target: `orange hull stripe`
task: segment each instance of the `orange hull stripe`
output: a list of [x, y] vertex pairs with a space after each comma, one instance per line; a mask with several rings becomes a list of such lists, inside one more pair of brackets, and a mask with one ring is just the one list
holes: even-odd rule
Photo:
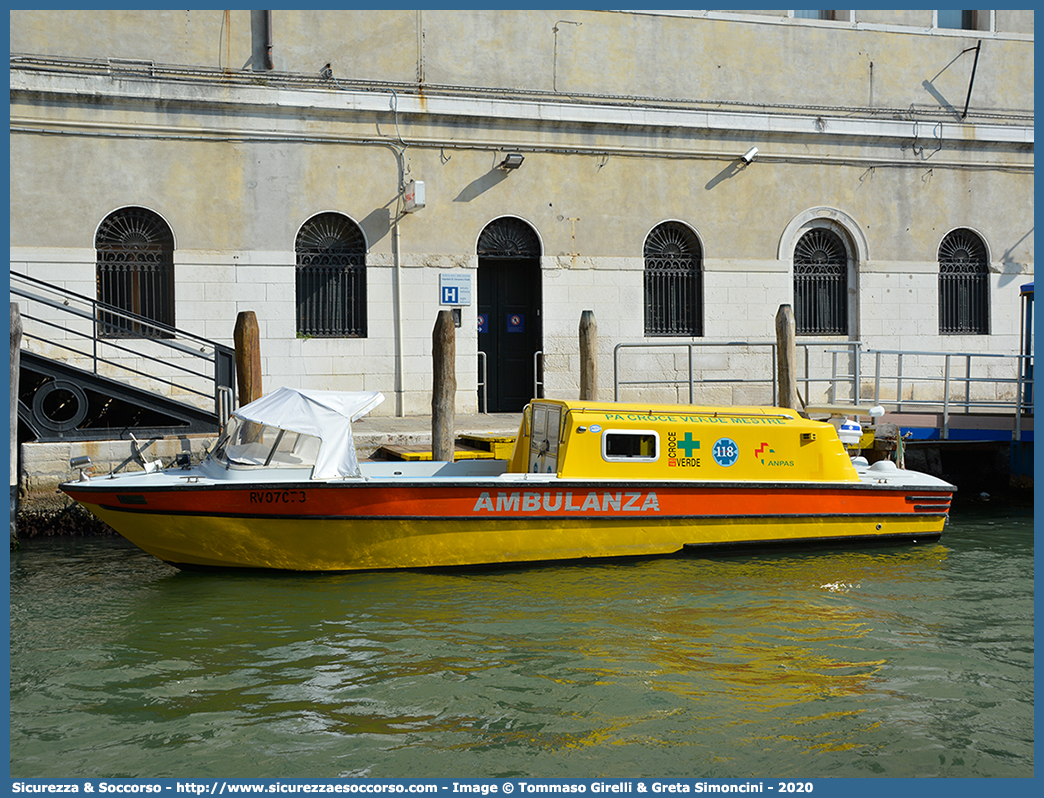
[[856, 487], [790, 486], [756, 487], [642, 485], [637, 487], [612, 489], [571, 486], [538, 487], [486, 486], [421, 487], [417, 486], [298, 486], [274, 489], [214, 489], [139, 491], [70, 490], [70, 496], [80, 502], [133, 512], [217, 516], [254, 516], [308, 518], [354, 517], [377, 518], [454, 518], [489, 517], [512, 518], [625, 517], [652, 515], [663, 517], [696, 517], [944, 514], [949, 510], [950, 492], [941, 491], [882, 489]]

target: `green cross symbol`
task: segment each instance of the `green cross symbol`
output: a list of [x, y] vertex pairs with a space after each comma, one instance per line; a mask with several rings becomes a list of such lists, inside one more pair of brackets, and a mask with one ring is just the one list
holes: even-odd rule
[[685, 456], [690, 458], [694, 455], [692, 453], [694, 449], [700, 449], [700, 441], [692, 441], [692, 432], [685, 432], [684, 439], [678, 442], [678, 447], [685, 450]]

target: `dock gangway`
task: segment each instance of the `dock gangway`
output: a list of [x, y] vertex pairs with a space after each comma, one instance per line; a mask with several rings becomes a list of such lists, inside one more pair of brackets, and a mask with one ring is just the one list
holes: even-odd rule
[[98, 440], [216, 432], [227, 421], [235, 405], [235, 354], [232, 348], [43, 281], [11, 271], [10, 300], [18, 304], [23, 326], [18, 393], [19, 439], [45, 441], [70, 440]]

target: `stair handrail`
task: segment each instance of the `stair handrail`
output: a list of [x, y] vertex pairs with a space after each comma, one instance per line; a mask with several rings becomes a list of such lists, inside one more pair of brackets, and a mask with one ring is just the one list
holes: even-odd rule
[[[220, 425], [224, 426], [234, 408], [235, 386], [235, 353], [233, 348], [50, 283], [12, 270], [10, 292], [12, 296], [38, 303], [66, 315], [88, 320], [92, 331], [88, 334], [32, 313], [29, 307], [21, 309], [22, 318], [50, 328], [61, 330], [67, 335], [91, 339], [91, 350], [87, 352], [57, 340], [43, 337], [26, 328], [23, 333], [23, 340], [34, 340], [90, 359], [92, 372], [99, 375], [99, 363], [199, 396], [213, 398], [215, 415]], [[163, 364], [167, 368], [211, 382], [214, 390], [206, 393], [185, 382], [179, 383], [102, 356], [99, 352], [99, 343], [112, 349], [128, 353], [144, 360]], [[118, 343], [124, 338], [100, 336], [99, 329], [101, 324], [134, 337], [176, 351], [183, 355], [212, 364], [212, 374], [188, 368], [175, 361], [162, 359]], [[154, 335], [142, 334], [141, 330], [152, 331]]]

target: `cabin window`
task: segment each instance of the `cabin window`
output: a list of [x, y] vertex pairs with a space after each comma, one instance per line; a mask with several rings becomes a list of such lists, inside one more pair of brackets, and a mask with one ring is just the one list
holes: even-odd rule
[[651, 431], [609, 431], [604, 434], [602, 439], [603, 447], [603, 458], [608, 461], [655, 461], [658, 456], [658, 434]]

